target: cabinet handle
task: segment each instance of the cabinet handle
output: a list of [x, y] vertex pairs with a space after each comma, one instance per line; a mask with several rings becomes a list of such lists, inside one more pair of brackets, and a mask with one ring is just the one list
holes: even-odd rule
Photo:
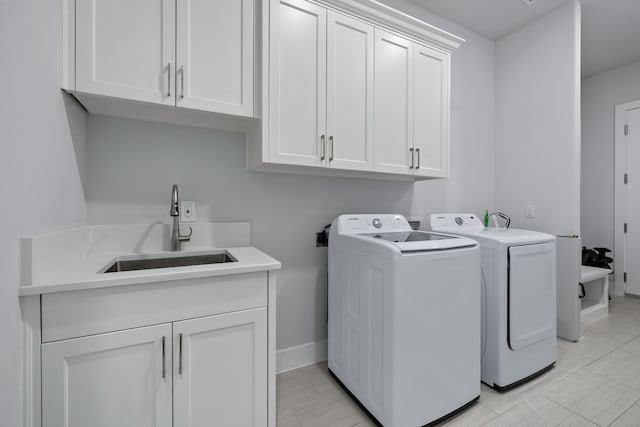
[[410, 151], [411, 159], [411, 163], [409, 169], [413, 169], [414, 167], [414, 150], [415, 149], [411, 148], [408, 150]]
[[179, 364], [178, 371], [179, 375], [182, 375], [182, 333], [180, 333], [179, 336]]
[[417, 165], [415, 169], [419, 169], [420, 167], [420, 148], [416, 148], [415, 151], [415, 152], [417, 155]]
[[183, 99], [184, 97], [184, 67], [182, 66], [180, 67], [181, 81], [181, 93], [180, 98]]
[[330, 136], [329, 139], [330, 150], [330, 154], [329, 161], [333, 161], [334, 157], [334, 146], [333, 144], [334, 140], [333, 136]]
[[326, 151], [325, 142], [325, 135], [323, 134], [320, 139], [321, 139], [321, 159], [319, 160], [323, 161], [325, 158], [325, 149]]
[[170, 97], [171, 95], [171, 63], [168, 63], [167, 69], [168, 81], [168, 87], [167, 96]]
[[165, 344], [166, 338], [164, 335], [162, 338], [162, 379], [165, 379], [166, 375], [166, 359]]

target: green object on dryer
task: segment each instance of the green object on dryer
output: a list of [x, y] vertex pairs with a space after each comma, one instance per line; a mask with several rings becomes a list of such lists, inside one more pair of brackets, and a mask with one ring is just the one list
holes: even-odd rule
[[489, 223], [489, 215], [488, 210], [485, 211], [484, 222], [484, 226], [487, 227], [488, 227]]

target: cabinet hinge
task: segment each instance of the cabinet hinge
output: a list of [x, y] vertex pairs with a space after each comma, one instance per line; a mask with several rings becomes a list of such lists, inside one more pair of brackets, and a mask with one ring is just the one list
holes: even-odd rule
[[624, 233], [627, 233], [628, 228], [628, 224], [626, 223], [624, 223]]
[[625, 173], [624, 176], [624, 184], [628, 184], [628, 174]]
[[628, 135], [628, 129], [629, 131], [628, 124], [625, 124], [624, 127], [624, 134], [627, 135]]
[[627, 280], [627, 272], [624, 272], [623, 275], [623, 280], [626, 284]]

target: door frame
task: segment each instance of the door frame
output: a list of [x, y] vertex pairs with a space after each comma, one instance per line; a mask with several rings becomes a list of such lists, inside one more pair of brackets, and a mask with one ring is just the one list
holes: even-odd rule
[[631, 110], [640, 109], [640, 100], [621, 104], [615, 106], [614, 173], [614, 258], [615, 262], [614, 275], [614, 294], [618, 296], [624, 296], [626, 291], [626, 284], [624, 280], [624, 272], [626, 272], [626, 240], [624, 230], [624, 226], [626, 219], [626, 191], [624, 177], [627, 170], [627, 153], [626, 136], [624, 130], [627, 123], [627, 112]]

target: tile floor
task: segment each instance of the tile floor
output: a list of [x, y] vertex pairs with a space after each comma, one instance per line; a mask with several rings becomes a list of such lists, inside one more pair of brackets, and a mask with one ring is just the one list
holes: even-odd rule
[[[640, 427], [640, 298], [625, 297], [613, 299], [608, 317], [583, 325], [583, 337], [578, 343], [558, 340], [558, 361], [555, 368], [542, 376], [509, 392], [499, 393], [482, 384], [480, 402], [443, 425], [450, 426], [565, 426], [623, 426]], [[277, 423], [278, 427], [345, 426], [373, 426], [370, 420], [328, 374], [325, 362], [282, 373], [277, 376]]]

